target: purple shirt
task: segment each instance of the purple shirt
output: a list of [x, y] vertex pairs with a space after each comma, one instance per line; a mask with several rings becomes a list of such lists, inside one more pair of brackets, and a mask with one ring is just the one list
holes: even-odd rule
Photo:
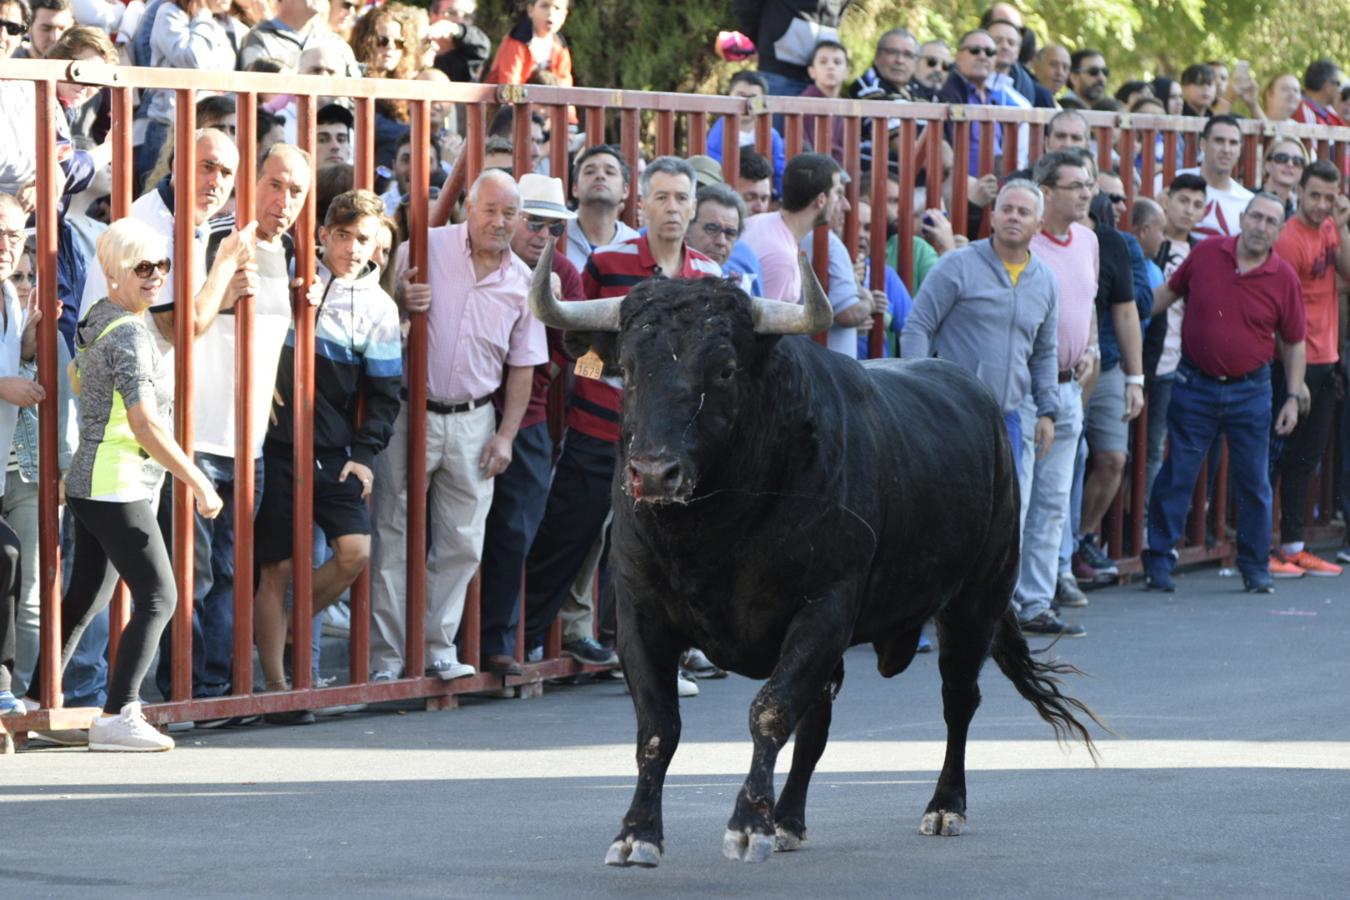
[[428, 398], [444, 402], [463, 402], [493, 394], [502, 384], [504, 366], [533, 366], [548, 362], [545, 328], [529, 312], [527, 297], [532, 271], [508, 249], [501, 265], [476, 283], [466, 223], [429, 229], [428, 236], [428, 281], [433, 292], [428, 314]]

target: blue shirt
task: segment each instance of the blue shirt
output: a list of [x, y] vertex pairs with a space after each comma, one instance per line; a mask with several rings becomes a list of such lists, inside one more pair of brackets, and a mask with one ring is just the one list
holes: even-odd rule
[[[775, 194], [781, 194], [781, 180], [786, 163], [784, 139], [775, 128], [771, 133], [771, 161], [774, 169], [773, 182], [773, 190]], [[707, 140], [706, 154], [721, 163], [723, 159], [722, 149], [723, 145], [723, 130], [724, 120], [719, 116], [710, 128]], [[740, 146], [753, 145], [752, 141]]]
[[[895, 344], [909, 314], [913, 306], [912, 296], [894, 268], [888, 265], [885, 268], [885, 290], [888, 299], [891, 321], [883, 340], [882, 349], [882, 357], [886, 359], [895, 355]], [[858, 359], [869, 359], [869, 329], [859, 329], [858, 346]], [[866, 265], [865, 276], [870, 280], [870, 259]]]
[[762, 271], [758, 257], [748, 245], [741, 241], [737, 241], [732, 250], [727, 262], [723, 267], [723, 274], [729, 276], [737, 276], [746, 275], [750, 276], [753, 296], [764, 296]]

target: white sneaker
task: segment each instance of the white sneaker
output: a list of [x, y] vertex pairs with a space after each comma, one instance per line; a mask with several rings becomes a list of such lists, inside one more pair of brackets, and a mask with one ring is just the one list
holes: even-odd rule
[[471, 665], [460, 662], [453, 658], [434, 662], [428, 669], [428, 674], [433, 674], [443, 681], [447, 681], [475, 675], [477, 670]]
[[175, 744], [172, 738], [159, 732], [144, 719], [140, 702], [132, 702], [122, 708], [119, 715], [114, 717], [101, 716], [94, 720], [89, 730], [89, 750], [94, 751], [131, 752], [151, 752], [172, 750]]
[[677, 695], [682, 698], [698, 696], [700, 690], [696, 681], [682, 672], [677, 672]]
[[327, 607], [321, 614], [322, 620], [322, 634], [342, 638], [350, 638], [350, 610], [346, 603], [340, 602]]

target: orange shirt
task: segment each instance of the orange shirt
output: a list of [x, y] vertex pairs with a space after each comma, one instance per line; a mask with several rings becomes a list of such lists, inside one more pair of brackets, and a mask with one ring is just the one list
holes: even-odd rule
[[1297, 214], [1285, 224], [1274, 248], [1277, 254], [1293, 267], [1301, 283], [1306, 315], [1307, 363], [1335, 363], [1338, 359], [1339, 336], [1338, 301], [1336, 286], [1336, 260], [1340, 242], [1340, 234], [1333, 217], [1328, 216], [1318, 228], [1310, 227]]

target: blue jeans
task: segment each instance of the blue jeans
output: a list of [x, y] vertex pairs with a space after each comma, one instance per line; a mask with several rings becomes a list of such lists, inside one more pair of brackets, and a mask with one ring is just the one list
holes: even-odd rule
[[1147, 549], [1142, 556], [1146, 569], [1170, 572], [1177, 565], [1174, 549], [1183, 535], [1197, 476], [1219, 433], [1227, 435], [1229, 451], [1229, 470], [1237, 521], [1238, 566], [1245, 577], [1267, 578], [1272, 529], [1271, 510], [1272, 499], [1268, 464], [1271, 421], [1271, 388], [1269, 366], [1247, 380], [1235, 383], [1220, 382], [1202, 374], [1183, 360], [1176, 373], [1168, 415], [1168, 454], [1157, 476], [1149, 503]]
[[1058, 570], [1063, 575], [1072, 576], [1072, 556], [1077, 548], [1077, 540], [1081, 532], [1082, 495], [1088, 454], [1088, 446], [1086, 434], [1082, 434], [1077, 442], [1070, 488], [1069, 511], [1062, 537], [1059, 551]]
[[[1081, 389], [1075, 380], [1057, 385], [1058, 406], [1053, 444], [1043, 459], [1034, 459], [1034, 404], [1029, 396], [1023, 403], [1023, 426], [1028, 436], [1023, 438], [1023, 460], [1030, 453], [1034, 463], [1022, 467], [1026, 513], [1022, 531], [1020, 576], [1015, 595], [1020, 621], [1027, 621], [1049, 610], [1057, 586], [1059, 550], [1062, 536], [1068, 520], [1074, 462], [1083, 426]], [[1029, 468], [1030, 478], [1025, 477]]]
[[[221, 513], [212, 521], [194, 514], [194, 590], [192, 623], [193, 637], [193, 697], [225, 696], [232, 687], [234, 547], [233, 518], [234, 458], [199, 452], [194, 457], [197, 465], [212, 483], [224, 502]], [[159, 663], [156, 672], [156, 683], [163, 696], [169, 697], [171, 689], [172, 631], [171, 627], [166, 629], [161, 640]], [[254, 513], [260, 505], [263, 486], [263, 466], [260, 458], [255, 461]]]
[[1148, 419], [1146, 477], [1146, 497], [1151, 494], [1152, 486], [1161, 467], [1164, 458], [1167, 429], [1167, 411], [1169, 407], [1174, 377], [1173, 372], [1151, 378], [1147, 387]]

